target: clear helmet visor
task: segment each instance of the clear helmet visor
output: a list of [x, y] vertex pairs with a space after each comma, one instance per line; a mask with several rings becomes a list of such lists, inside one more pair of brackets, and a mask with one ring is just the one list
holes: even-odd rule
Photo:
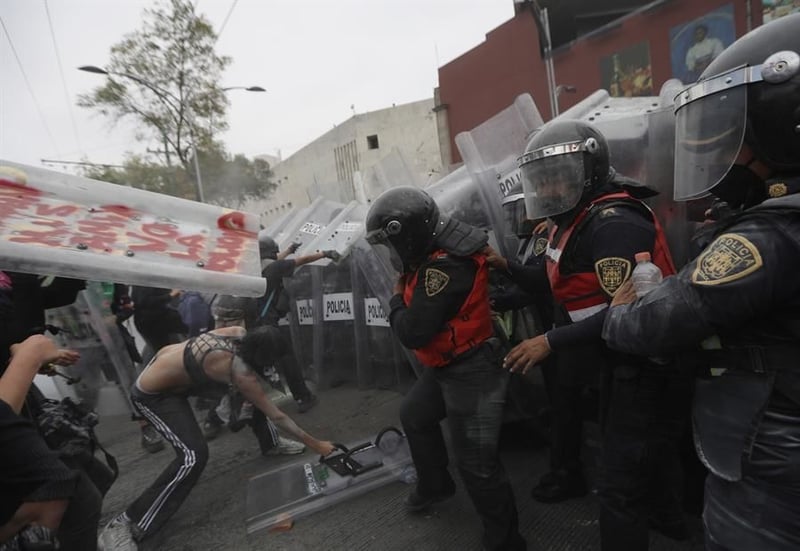
[[747, 86], [740, 85], [715, 91], [713, 82], [701, 83], [679, 94], [691, 94], [693, 88], [705, 86], [707, 90], [703, 95], [680, 106], [676, 112], [675, 174], [674, 195], [675, 200], [683, 201], [704, 197], [726, 176], [738, 157], [743, 142], [746, 126]]
[[540, 158], [520, 165], [527, 214], [527, 218], [535, 220], [558, 215], [569, 211], [577, 205], [584, 191], [585, 175], [582, 151]]
[[513, 234], [521, 237], [524, 236], [530, 227], [530, 219], [528, 218], [524, 195], [519, 189], [520, 193], [515, 193], [504, 198], [502, 205], [504, 219], [506, 226], [511, 230]]

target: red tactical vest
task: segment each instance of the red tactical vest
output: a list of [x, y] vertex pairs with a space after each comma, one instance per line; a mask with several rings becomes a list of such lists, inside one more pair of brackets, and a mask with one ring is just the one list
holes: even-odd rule
[[[456, 316], [448, 321], [426, 346], [414, 350], [415, 355], [422, 364], [428, 367], [440, 367], [446, 365], [457, 356], [474, 348], [493, 335], [493, 331], [488, 293], [488, 268], [484, 254], [477, 253], [469, 256], [477, 263], [478, 267], [472, 288]], [[419, 274], [419, 269], [406, 281], [403, 297], [406, 307], [410, 304]], [[429, 255], [430, 259], [440, 258], [448, 253], [443, 250], [438, 250]]]
[[582, 320], [605, 308], [608, 303], [595, 271], [579, 273], [562, 276], [559, 268], [561, 256], [574, 230], [596, 205], [615, 200], [626, 200], [644, 205], [652, 215], [656, 233], [652, 262], [660, 268], [664, 276], [675, 274], [675, 270], [663, 230], [657, 218], [645, 204], [631, 196], [624, 190], [600, 196], [592, 200], [574, 220], [560, 238], [556, 248], [552, 248], [552, 241], [557, 230], [556, 226], [552, 227], [549, 238], [550, 242], [546, 254], [547, 272], [553, 294], [557, 302], [564, 305], [573, 322]]

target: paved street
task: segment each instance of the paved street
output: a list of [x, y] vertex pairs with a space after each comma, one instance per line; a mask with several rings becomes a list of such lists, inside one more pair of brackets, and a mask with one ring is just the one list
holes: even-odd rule
[[[403, 510], [402, 502], [410, 487], [398, 482], [298, 520], [292, 529], [278, 533], [263, 531], [247, 536], [245, 522], [245, 499], [247, 483], [250, 478], [285, 463], [315, 459], [310, 451], [301, 456], [261, 458], [253, 434], [247, 428], [237, 433], [226, 432], [210, 443], [210, 460], [199, 483], [182, 507], [159, 534], [139, 546], [144, 551], [265, 550], [404, 550], [424, 551], [480, 549], [480, 529], [478, 518], [461, 486], [454, 498], [438, 505], [430, 514], [410, 515]], [[505, 435], [502, 447], [504, 460], [513, 482], [520, 512], [521, 529], [529, 544], [529, 550], [599, 550], [596, 504], [591, 497], [545, 507], [529, 498], [530, 489], [545, 469], [547, 452], [513, 435]], [[347, 443], [369, 440], [385, 425], [396, 424], [401, 395], [391, 391], [375, 390], [361, 391], [345, 385], [320, 393], [320, 404], [307, 414], [296, 414], [294, 403], [285, 403], [285, 409], [304, 428], [317, 436]], [[98, 428], [99, 438], [119, 460], [121, 475], [106, 497], [103, 518], [104, 522], [123, 509], [160, 471], [174, 456], [169, 448], [151, 456], [140, 448], [138, 425], [124, 416], [103, 417]], [[658, 551], [674, 550], [699, 551], [703, 545], [678, 544], [654, 534], [651, 549]]]

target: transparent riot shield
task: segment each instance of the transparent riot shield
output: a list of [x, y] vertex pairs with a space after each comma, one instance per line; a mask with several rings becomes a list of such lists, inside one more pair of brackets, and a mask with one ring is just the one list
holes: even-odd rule
[[325, 229], [332, 220], [341, 212], [344, 207], [341, 203], [330, 201], [318, 196], [313, 202], [296, 217], [291, 220], [280, 234], [276, 236], [270, 236], [279, 244], [279, 250], [283, 250], [293, 243], [301, 243], [296, 255], [304, 255], [314, 251], [309, 246]]
[[[517, 97], [512, 105], [497, 114], [472, 130], [458, 134], [455, 139], [468, 173], [478, 183], [477, 190], [490, 225], [488, 229], [493, 232], [500, 252], [506, 256], [513, 256], [516, 252], [518, 241], [517, 237], [508, 225], [503, 214], [502, 202], [512, 187], [521, 180], [516, 159], [523, 153], [532, 132], [543, 124], [542, 118], [530, 94], [524, 94]], [[463, 221], [475, 224], [470, 220]]]
[[258, 296], [264, 293], [264, 282], [260, 275], [257, 241], [258, 221], [254, 215], [150, 192], [0, 160], [0, 255], [4, 260], [6, 269], [29, 273], [121, 282], [133, 284], [213, 292], [223, 289], [245, 296]]
[[272, 236], [279, 235], [289, 223], [292, 219], [301, 209], [296, 208], [292, 208], [265, 227], [264, 231], [265, 231], [267, 235]]
[[680, 81], [670, 80], [663, 85], [660, 96], [628, 98], [612, 98], [603, 90], [597, 91], [564, 113], [559, 118], [577, 118], [592, 123], [601, 131], [608, 141], [611, 165], [621, 174], [634, 179], [659, 192], [658, 196], [645, 200], [658, 217], [665, 231], [676, 267], [685, 263], [689, 254], [690, 238], [696, 227], [687, 214], [688, 204], [673, 201], [674, 175], [674, 147], [675, 119], [672, 107], [675, 92], [680, 89]]
[[89, 282], [86, 289], [78, 293], [75, 302], [66, 306], [46, 310], [46, 321], [58, 331], [54, 337], [61, 347], [77, 350], [80, 354], [80, 360], [74, 365], [58, 367], [58, 371], [64, 375], [53, 378], [53, 382], [62, 396], [74, 395], [93, 409], [98, 409], [101, 414], [120, 414], [132, 411], [127, 394], [135, 378], [135, 367], [127, 352], [113, 314], [111, 314], [109, 301], [100, 283]]
[[329, 456], [316, 461], [303, 460], [283, 466], [253, 478], [249, 481], [246, 502], [246, 526], [249, 534], [262, 530], [280, 527], [289, 528], [298, 520], [308, 515], [383, 486], [394, 481], [413, 482], [415, 478], [410, 452], [404, 435], [396, 428], [388, 427], [377, 434], [373, 440], [363, 441], [347, 446], [337, 445], [338, 450]]
[[[364, 223], [368, 207], [353, 200], [340, 211], [338, 215], [324, 228], [317, 235], [304, 249], [308, 251], [318, 251], [333, 250], [337, 251], [342, 259], [348, 255], [351, 248], [365, 233]], [[331, 259], [325, 258], [318, 261], [317, 265], [326, 266], [331, 263]]]

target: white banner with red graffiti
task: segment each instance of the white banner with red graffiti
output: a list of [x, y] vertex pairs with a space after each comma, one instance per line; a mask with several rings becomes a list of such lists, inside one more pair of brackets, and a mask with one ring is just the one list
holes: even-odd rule
[[255, 215], [141, 190], [0, 160], [0, 269], [92, 280], [250, 296], [264, 295], [265, 281], [260, 274], [257, 238], [260, 223]]

